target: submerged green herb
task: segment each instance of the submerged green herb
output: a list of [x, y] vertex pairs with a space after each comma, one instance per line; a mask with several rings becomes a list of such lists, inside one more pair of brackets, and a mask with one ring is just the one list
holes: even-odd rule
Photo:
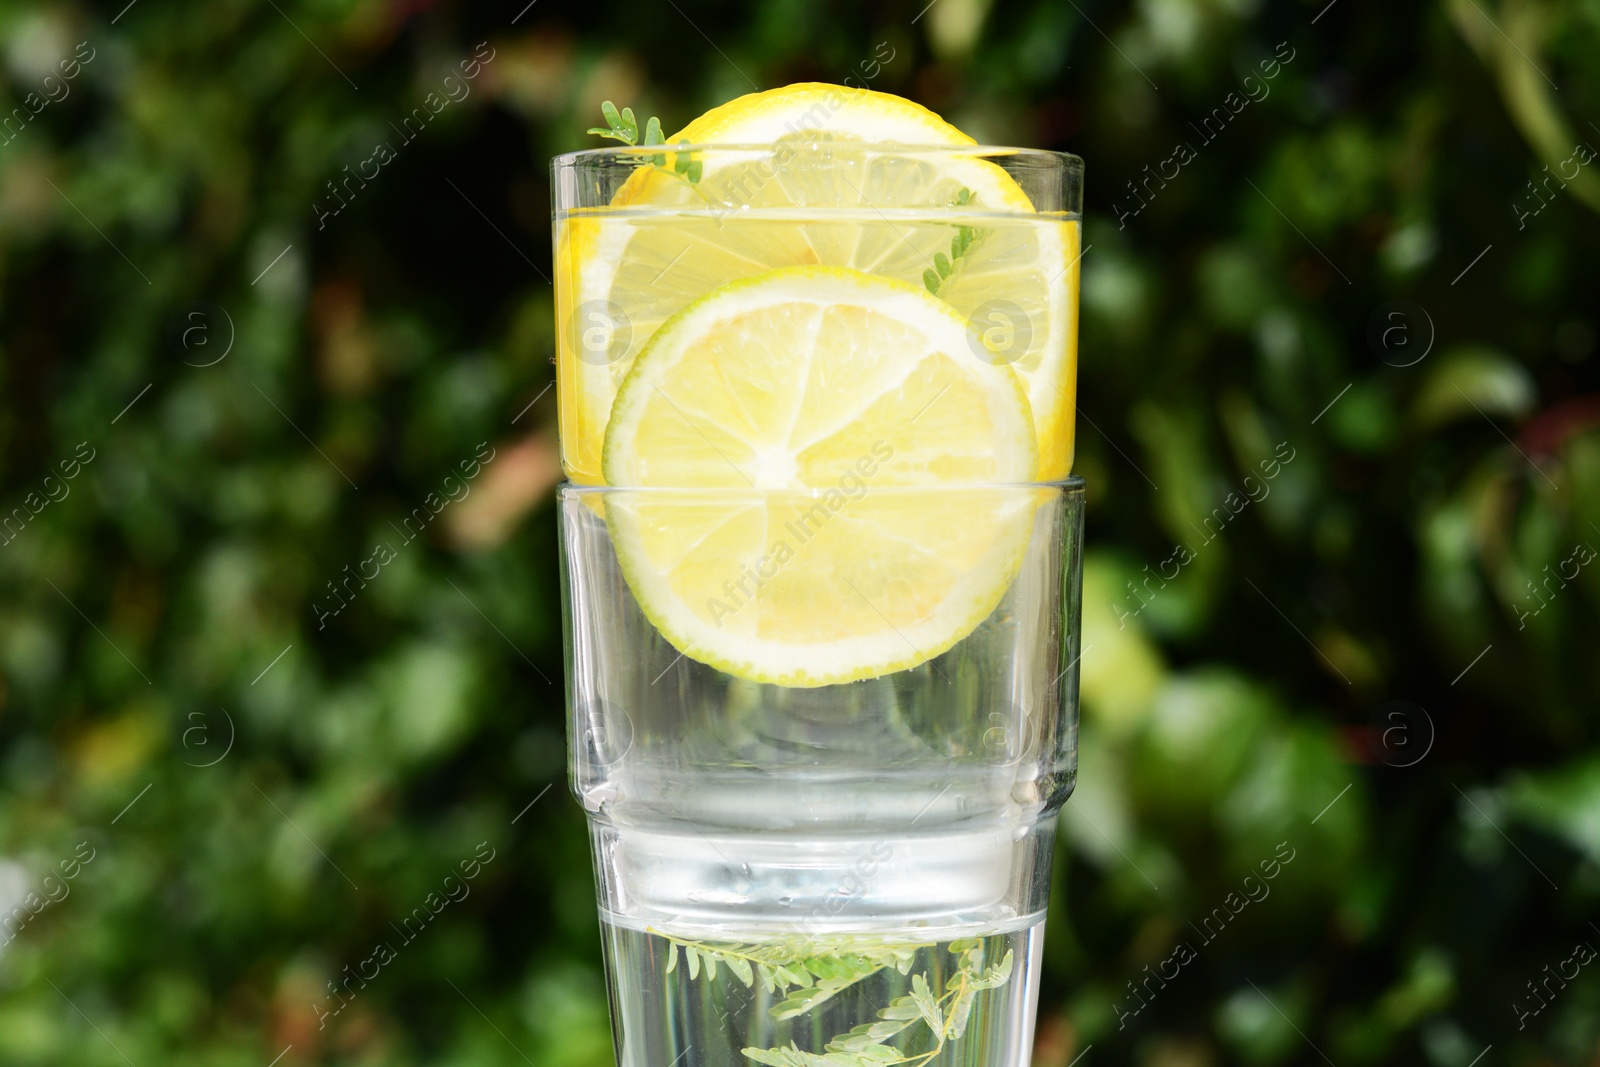
[[[772, 1067], [922, 1067], [937, 1057], [947, 1042], [963, 1036], [977, 993], [1000, 986], [1010, 979], [1015, 959], [1009, 950], [998, 963], [985, 968], [983, 940], [972, 938], [952, 942], [948, 950], [957, 958], [956, 970], [936, 995], [925, 973], [911, 975], [911, 993], [896, 999], [876, 1013], [876, 1020], [835, 1036], [825, 1046], [825, 1055], [803, 1051], [796, 1045], [741, 1050], [749, 1060]], [[888, 968], [907, 975], [918, 951], [934, 948], [933, 944], [852, 939], [838, 942], [725, 943], [669, 938], [668, 974], [679, 966], [680, 955], [690, 980], [713, 979], [722, 965], [748, 988], [759, 984], [764, 992], [784, 995], [768, 1012], [775, 1020], [788, 1020], [812, 1011], [858, 983]], [[888, 1042], [917, 1027], [925, 1028], [935, 1043], [929, 1051], [908, 1054]]]
[[[923, 279], [925, 286], [931, 294], [938, 295], [943, 284], [951, 276], [960, 260], [971, 250], [987, 231], [967, 226], [959, 226], [953, 239], [949, 256], [941, 252], [934, 254], [934, 267], [924, 271]], [[974, 202], [976, 196], [970, 189], [963, 187], [951, 201], [950, 207], [968, 206]]]

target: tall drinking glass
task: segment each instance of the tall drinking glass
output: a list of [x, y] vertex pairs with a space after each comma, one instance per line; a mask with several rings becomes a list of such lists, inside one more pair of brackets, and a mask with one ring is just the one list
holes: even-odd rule
[[[822, 1067], [943, 1064], [1012, 1067], [1030, 1059], [1056, 814], [1074, 785], [1083, 483], [1070, 475], [1081, 163], [1071, 157], [1012, 149], [878, 146], [797, 137], [775, 145], [582, 152], [554, 161], [561, 432], [568, 479], [559, 494], [572, 789], [589, 818], [618, 1061], [624, 1067]], [[733, 472], [720, 484], [603, 484], [607, 475], [663, 469], [617, 453], [641, 434], [617, 427], [632, 394], [649, 395], [629, 374], [697, 306], [756, 290], [752, 277], [777, 270], [784, 292], [803, 291], [813, 265], [895, 279], [886, 299], [958, 322], [946, 356], [1000, 368], [1028, 429], [1022, 446], [1034, 478], [980, 479], [984, 461], [923, 463], [929, 426], [912, 426], [945, 395], [942, 387], [908, 418], [875, 424], [869, 444], [821, 462], [726, 455], [693, 390], [661, 377], [659, 419], [680, 417]], [[734, 340], [788, 358], [782, 341], [749, 328]]]

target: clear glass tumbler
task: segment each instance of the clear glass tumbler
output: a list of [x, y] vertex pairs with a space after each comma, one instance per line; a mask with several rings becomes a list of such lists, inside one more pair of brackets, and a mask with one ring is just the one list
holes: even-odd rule
[[590, 821], [618, 1059], [622, 1067], [954, 1067], [1021, 1067], [1030, 1057], [1055, 817], [1074, 784], [1082, 482], [1072, 477], [1082, 164], [1075, 156], [1011, 148], [874, 144], [831, 133], [822, 104], [814, 120], [768, 144], [623, 147], [571, 153], [553, 161], [558, 390], [565, 485], [560, 492], [572, 786]]
[[[846, 501], [829, 522], [908, 520], [931, 529], [976, 528], [997, 548], [965, 561], [998, 595], [969, 634], [913, 668], [838, 684], [800, 688], [750, 681], [684, 655], [652, 621], [662, 605], [643, 605], [634, 592], [651, 529], [754, 508], [803, 515], [825, 493], [565, 487], [560, 491], [572, 787], [590, 819], [618, 1060], [622, 1067], [738, 1067], [755, 1062], [798, 1067], [829, 1051], [867, 1065], [900, 1063], [1011, 1067], [1029, 1062], [1056, 815], [1074, 782], [1083, 485], [1072, 477], [1062, 482], [1003, 486], [873, 487]], [[858, 577], [821, 609], [838, 627], [829, 639], [876, 638], [897, 614], [893, 585]], [[749, 581], [740, 611], [760, 615], [767, 587]], [[860, 572], [895, 569], [881, 558]]]

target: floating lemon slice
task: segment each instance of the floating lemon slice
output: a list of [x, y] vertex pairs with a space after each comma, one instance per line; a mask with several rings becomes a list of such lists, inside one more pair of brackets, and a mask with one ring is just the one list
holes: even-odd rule
[[855, 269], [921, 286], [932, 270], [940, 299], [973, 322], [974, 333], [1022, 377], [1034, 418], [1041, 479], [1064, 478], [1072, 464], [1075, 399], [1079, 222], [1064, 216], [1040, 214], [1004, 168], [977, 157], [904, 146], [969, 146], [973, 140], [921, 106], [889, 94], [819, 84], [802, 84], [739, 98], [701, 116], [668, 141], [751, 146], [691, 153], [701, 168], [694, 183], [676, 172], [677, 154], [665, 151], [665, 166], [639, 166], [604, 208], [571, 213], [558, 221], [556, 245], [559, 399], [564, 463], [576, 483], [601, 483], [601, 449], [617, 389], [660, 324], [696, 299], [729, 282], [787, 265], [828, 265]]
[[1012, 581], [1026, 547], [1034, 504], [1027, 491], [992, 485], [1033, 481], [1038, 455], [1028, 403], [1017, 374], [974, 353], [964, 317], [920, 287], [847, 269], [817, 266], [781, 269], [723, 286], [665, 322], [639, 356], [616, 396], [604, 448], [608, 522], [625, 579], [646, 616], [684, 654], [740, 677], [799, 688], [839, 683], [913, 667], [949, 649], [992, 613]]
[[892, 94], [825, 83], [796, 83], [776, 89], [744, 95], [704, 113], [667, 141], [671, 142], [769, 144], [798, 131], [828, 130], [844, 132], [864, 141], [893, 144], [975, 144], [974, 140], [923, 106]]

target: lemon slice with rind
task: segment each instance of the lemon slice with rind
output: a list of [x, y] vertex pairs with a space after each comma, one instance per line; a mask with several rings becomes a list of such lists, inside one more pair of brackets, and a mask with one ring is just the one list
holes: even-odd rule
[[604, 450], [608, 522], [624, 577], [647, 619], [684, 654], [739, 677], [798, 688], [834, 684], [906, 669], [947, 651], [991, 614], [1013, 580], [1027, 543], [1034, 501], [1014, 485], [1034, 480], [1038, 460], [1029, 406], [1016, 373], [972, 353], [965, 319], [948, 305], [911, 284], [840, 268], [799, 266], [727, 284], [666, 321], [641, 353], [617, 395]]
[[812, 81], [748, 94], [709, 110], [667, 140], [668, 142], [769, 144], [794, 133], [842, 129], [860, 140], [881, 143], [918, 144], [975, 144], [974, 140], [927, 108], [893, 94]]
[[[639, 166], [606, 207], [571, 213], [558, 221], [556, 265], [562, 443], [568, 474], [577, 483], [601, 483], [600, 450], [616, 392], [638, 354], [661, 323], [698, 297], [728, 282], [786, 265], [830, 265], [857, 269], [918, 285], [942, 260], [955, 264], [937, 288], [941, 299], [976, 322], [975, 336], [1001, 340], [995, 357], [1022, 376], [1033, 413], [1044, 478], [1060, 478], [1070, 470], [1073, 436], [1079, 223], [1067, 216], [1038, 213], [1016, 181], [996, 163], [956, 151], [973, 140], [923, 107], [887, 94], [814, 83], [745, 96], [712, 110], [668, 140], [725, 145], [692, 153], [702, 168], [696, 183], [676, 172], [677, 153], [664, 151], [665, 166]], [[963, 255], [952, 258], [952, 244], [966, 232], [972, 236]]]

